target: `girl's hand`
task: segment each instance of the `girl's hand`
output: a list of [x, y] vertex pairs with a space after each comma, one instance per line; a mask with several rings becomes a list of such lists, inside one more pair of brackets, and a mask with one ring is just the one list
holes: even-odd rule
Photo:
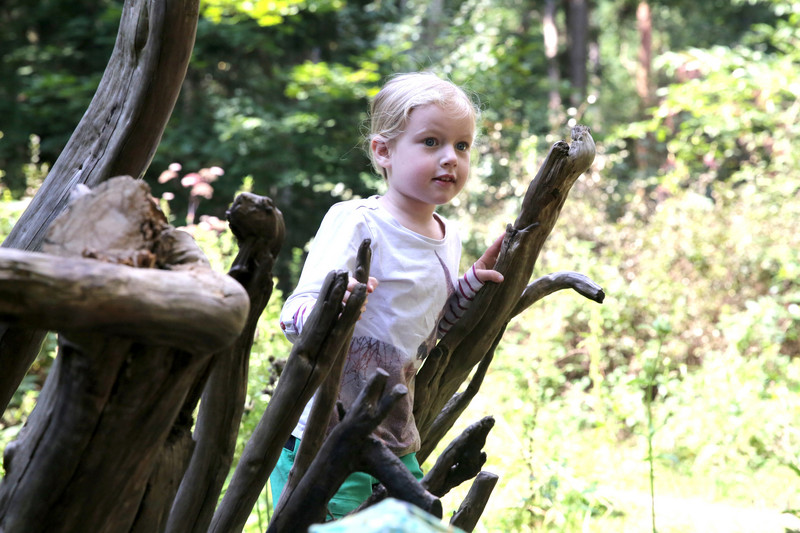
[[[343, 303], [347, 302], [352, 292], [359, 283], [355, 278], [351, 276], [348, 283], [347, 289], [343, 298]], [[369, 277], [367, 283], [367, 293], [368, 295], [374, 291], [377, 287], [379, 283], [377, 279], [373, 277]], [[366, 310], [367, 299], [365, 299], [364, 303], [361, 309], [361, 314]]]
[[475, 274], [480, 281], [485, 283], [490, 281], [496, 283], [501, 283], [504, 278], [502, 274], [494, 269], [498, 257], [505, 234], [503, 232], [474, 264], [475, 270]]

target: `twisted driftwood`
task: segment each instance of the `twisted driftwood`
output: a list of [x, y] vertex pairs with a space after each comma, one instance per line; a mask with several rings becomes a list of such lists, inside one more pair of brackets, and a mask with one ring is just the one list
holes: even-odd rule
[[0, 531], [50, 532], [86, 530], [105, 532], [132, 531], [148, 482], [162, 459], [163, 448], [187, 393], [208, 362], [211, 353], [232, 344], [244, 326], [249, 306], [247, 294], [234, 279], [213, 272], [189, 235], [173, 230], [156, 208], [144, 183], [125, 177], [106, 181], [93, 191], [76, 199], [53, 225], [46, 239], [45, 254], [4, 249], [0, 255], [0, 316], [5, 321], [41, 329], [59, 329], [60, 350], [34, 410], [16, 441], [6, 448], [3, 462], [7, 473], [0, 486]]
[[[185, 76], [195, 39], [199, 0], [131, 0], [124, 2], [116, 43], [95, 95], [84, 116], [29, 206], [3, 243], [1, 247], [37, 251], [50, 224], [66, 205], [71, 191], [80, 183], [93, 187], [114, 176], [123, 175], [141, 177], [149, 166], [176, 101]], [[45, 331], [0, 323], [0, 405], [4, 410], [39, 351]]]

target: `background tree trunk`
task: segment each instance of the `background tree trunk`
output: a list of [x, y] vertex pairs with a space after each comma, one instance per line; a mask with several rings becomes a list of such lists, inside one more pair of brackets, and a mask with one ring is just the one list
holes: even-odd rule
[[582, 104], [586, 96], [588, 78], [587, 73], [588, 51], [589, 9], [587, 0], [567, 0], [567, 22], [569, 45], [569, 63], [570, 79], [572, 87], [571, 100], [572, 106], [577, 108]]
[[[650, 6], [647, 1], [640, 1], [637, 7], [636, 16], [639, 38], [638, 61], [636, 71], [636, 90], [639, 97], [639, 112], [642, 117], [647, 116], [647, 111], [654, 103], [653, 83], [651, 74], [652, 68], [652, 16]], [[643, 173], [647, 172], [650, 167], [657, 164], [654, 160], [653, 148], [656, 144], [652, 133], [649, 133], [643, 138], [636, 141], [636, 160], [638, 170]]]
[[562, 104], [560, 92], [560, 86], [561, 80], [558, 62], [558, 29], [555, 18], [556, 10], [556, 0], [545, 0], [544, 11], [542, 21], [542, 30], [544, 41], [545, 54], [547, 61], [547, 68], [549, 88], [548, 113], [551, 129], [554, 130], [561, 125], [563, 112], [561, 110]]

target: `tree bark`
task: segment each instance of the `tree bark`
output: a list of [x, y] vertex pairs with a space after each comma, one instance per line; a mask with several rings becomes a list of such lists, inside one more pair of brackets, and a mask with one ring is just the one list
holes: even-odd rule
[[555, 16], [556, 12], [556, 0], [545, 0], [544, 10], [542, 20], [542, 30], [544, 41], [545, 54], [547, 61], [547, 67], [549, 90], [548, 109], [548, 113], [551, 130], [555, 131], [558, 125], [562, 124], [562, 119], [560, 86], [561, 80], [558, 62], [558, 29]]
[[[66, 146], [31, 203], [3, 243], [3, 247], [35, 251], [39, 249], [45, 233], [51, 222], [66, 206], [70, 193], [78, 183], [92, 187], [114, 176], [121, 175], [142, 176], [150, 163], [178, 96], [188, 65], [195, 39], [199, 0], [129, 0], [124, 3], [117, 40], [108, 65], [93, 100]], [[0, 324], [0, 405], [4, 410], [39, 351], [45, 332]]]
[[[636, 90], [639, 97], [639, 113], [641, 117], [647, 116], [648, 110], [654, 103], [654, 97], [652, 75], [652, 15], [649, 3], [645, 1], [640, 1], [637, 7], [636, 15], [639, 37], [638, 60], [636, 71]], [[636, 140], [635, 145], [637, 168], [642, 174], [646, 173], [651, 166], [655, 164], [653, 150], [656, 143], [653, 134], [648, 132], [643, 139]]]
[[441, 497], [466, 480], [476, 476], [487, 459], [486, 455], [482, 450], [489, 432], [494, 425], [494, 418], [489, 416], [471, 425], [449, 444], [439, 457], [434, 465], [426, 475], [422, 481], [423, 486], [434, 495]]
[[585, 99], [587, 90], [588, 77], [587, 73], [588, 53], [589, 9], [587, 0], [567, 0], [567, 21], [569, 41], [569, 68], [572, 87], [571, 103], [573, 107], [579, 107]]
[[467, 495], [457, 511], [455, 512], [450, 521], [450, 525], [457, 527], [468, 533], [473, 531], [498, 480], [498, 476], [489, 472], [480, 472], [476, 477]]

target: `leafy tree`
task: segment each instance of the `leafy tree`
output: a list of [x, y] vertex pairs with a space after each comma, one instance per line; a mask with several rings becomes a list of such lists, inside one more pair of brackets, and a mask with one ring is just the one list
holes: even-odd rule
[[54, 162], [85, 110], [96, 88], [113, 46], [121, 10], [120, 3], [110, 0], [65, 2], [54, 0], [33, 3], [16, 0], [7, 0], [0, 5], [0, 58], [0, 158], [0, 177], [15, 198], [21, 197], [27, 186], [24, 167], [32, 159], [29, 150], [31, 135], [41, 139], [38, 156], [43, 161]]

